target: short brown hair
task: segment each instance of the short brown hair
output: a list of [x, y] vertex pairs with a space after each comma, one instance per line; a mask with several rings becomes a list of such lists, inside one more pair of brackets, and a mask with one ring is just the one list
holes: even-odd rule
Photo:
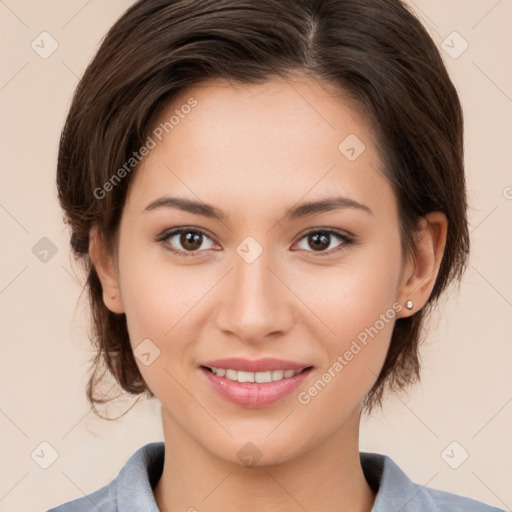
[[138, 0], [113, 24], [77, 86], [60, 140], [57, 171], [58, 197], [72, 231], [71, 248], [85, 269], [92, 316], [92, 339], [97, 349], [86, 393], [95, 411], [98, 404], [107, 402], [112, 397], [100, 391], [100, 384], [110, 373], [125, 392], [153, 396], [140, 374], [131, 349], [125, 314], [114, 314], [103, 304], [101, 283], [88, 255], [90, 227], [98, 226], [105, 241], [113, 250], [129, 183], [133, 180], [136, 168], [99, 199], [97, 192], [146, 140], [153, 120], [176, 94], [191, 86], [216, 78], [247, 84], [258, 84], [273, 78], [306, 74], [330, 84], [354, 99], [376, 130], [385, 173], [395, 193], [400, 213], [400, 230], [403, 255], [411, 255], [414, 248], [414, 234], [420, 218], [433, 211], [442, 211], [449, 221], [445, 250], [433, 290], [424, 308], [395, 322], [390, 347], [379, 377], [365, 399], [364, 408], [369, 413], [377, 402], [381, 406], [385, 390], [400, 390], [420, 379], [419, 346], [424, 318], [449, 282], [462, 279], [470, 246], [466, 213], [467, 207], [463, 161], [463, 120], [459, 99], [436, 46], [421, 23], [401, 0]]

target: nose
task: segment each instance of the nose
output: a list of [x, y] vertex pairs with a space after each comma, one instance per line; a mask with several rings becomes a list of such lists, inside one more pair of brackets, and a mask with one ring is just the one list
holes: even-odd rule
[[218, 328], [226, 333], [230, 333], [244, 341], [254, 343], [264, 342], [284, 334], [290, 329], [293, 323], [293, 315], [292, 306], [293, 294], [287, 286], [285, 277], [271, 260], [269, 256], [270, 251], [264, 250], [257, 259], [249, 263], [237, 254], [233, 255], [234, 267], [223, 282], [221, 290], [221, 305], [217, 312], [216, 321]]

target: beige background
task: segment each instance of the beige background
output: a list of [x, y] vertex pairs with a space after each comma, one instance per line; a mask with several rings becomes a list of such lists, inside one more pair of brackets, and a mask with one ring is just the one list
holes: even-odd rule
[[[97, 419], [90, 411], [84, 395], [89, 350], [84, 319], [85, 300], [77, 307], [83, 276], [75, 276], [68, 252], [69, 236], [63, 225], [54, 184], [58, 140], [73, 90], [105, 31], [132, 2], [118, 0], [0, 1], [2, 60], [0, 83], [2, 186], [0, 190], [1, 250], [0, 296], [2, 327], [0, 418], [0, 511], [40, 511], [97, 489], [114, 478], [125, 461], [141, 444], [162, 438], [158, 403], [145, 401], [117, 423]], [[463, 41], [450, 33], [457, 31], [470, 46], [456, 59], [442, 52], [464, 104], [466, 123], [466, 154], [473, 253], [461, 290], [446, 296], [442, 317], [434, 318], [428, 340], [423, 349], [423, 383], [407, 396], [387, 401], [384, 411], [362, 422], [361, 450], [388, 453], [416, 483], [467, 495], [510, 511], [512, 506], [512, 278], [511, 263], [512, 175], [511, 170], [512, 96], [512, 75], [510, 71], [512, 0], [418, 0], [413, 4], [440, 47], [446, 37], [452, 53], [462, 49]], [[30, 46], [43, 30], [49, 32], [59, 45], [53, 54], [44, 60]], [[51, 240], [58, 252], [43, 263], [31, 250], [43, 236]], [[38, 446], [46, 440], [59, 455], [47, 470], [38, 465], [50, 461], [51, 448]], [[470, 457], [456, 470], [444, 460], [458, 461], [465, 449]], [[451, 460], [441, 454], [451, 442], [457, 441]]]

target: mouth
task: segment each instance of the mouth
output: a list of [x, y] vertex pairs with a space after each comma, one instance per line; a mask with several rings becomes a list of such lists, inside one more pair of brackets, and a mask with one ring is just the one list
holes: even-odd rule
[[264, 359], [257, 361], [251, 361], [244, 359], [233, 359], [219, 360], [198, 366], [200, 370], [205, 377], [207, 382], [214, 391], [224, 399], [238, 406], [251, 409], [266, 407], [272, 405], [289, 396], [302, 384], [313, 371], [313, 366], [273, 359]]

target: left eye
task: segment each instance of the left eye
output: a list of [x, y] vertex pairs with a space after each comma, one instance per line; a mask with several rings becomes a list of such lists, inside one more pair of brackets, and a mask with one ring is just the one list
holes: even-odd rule
[[[306, 244], [313, 248], [312, 251], [304, 247], [300, 247], [309, 252], [318, 252], [331, 254], [343, 249], [347, 245], [351, 244], [352, 240], [345, 235], [336, 231], [328, 230], [316, 230], [306, 233], [301, 239], [301, 241], [305, 240]], [[332, 244], [334, 242], [338, 242], [337, 246]], [[331, 250], [334, 246], [335, 250]]]

